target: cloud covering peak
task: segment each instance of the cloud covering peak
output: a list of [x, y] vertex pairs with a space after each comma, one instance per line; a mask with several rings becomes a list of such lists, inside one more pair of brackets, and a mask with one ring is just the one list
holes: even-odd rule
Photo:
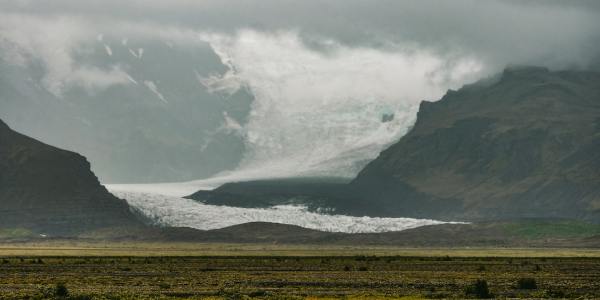
[[462, 55], [476, 56], [492, 66], [503, 66], [510, 63], [544, 65], [555, 68], [584, 68], [598, 61], [597, 49], [600, 44], [600, 4], [596, 1], [523, 1], [501, 0], [486, 1], [466, 0], [449, 1], [419, 0], [396, 1], [336, 0], [327, 1], [311, 0], [298, 1], [290, 0], [210, 0], [196, 1], [184, 0], [162, 1], [151, 0], [119, 1], [114, 0], [93, 1], [58, 0], [54, 1], [10, 1], [0, 2], [0, 10], [7, 14], [16, 13], [34, 16], [73, 16], [85, 18], [94, 27], [122, 22], [180, 28], [190, 30], [232, 33], [244, 28], [263, 31], [297, 30], [306, 43], [317, 48], [327, 48], [327, 41], [333, 40], [351, 46], [361, 46], [383, 48], [408, 43], [431, 49], [449, 56]]
[[[239, 168], [253, 178], [258, 174], [352, 176], [382, 149], [402, 136], [414, 122], [419, 101], [439, 99], [445, 92], [499, 71], [507, 65], [537, 65], [557, 69], [600, 69], [600, 5], [595, 1], [564, 1], [460, 0], [452, 1], [416, 0], [328, 0], [176, 0], [88, 1], [66, 0], [44, 1], [0, 1], [0, 63], [25, 66], [34, 70], [40, 85], [51, 94], [60, 97], [76, 87], [90, 94], [109, 91], [103, 99], [119, 99], [125, 103], [140, 92], [151, 108], [160, 107], [166, 115], [177, 109], [186, 110], [180, 103], [187, 97], [206, 108], [226, 106], [232, 111], [220, 111], [204, 118], [186, 114], [186, 122], [202, 127], [210, 135], [226, 131], [243, 140], [244, 152]], [[252, 104], [234, 103], [238, 91], [248, 91], [253, 97]], [[193, 52], [194, 59], [172, 68], [174, 57]], [[98, 105], [85, 111], [93, 116], [105, 107]], [[206, 99], [228, 99], [217, 104]], [[78, 94], [69, 101], [81, 99]], [[152, 134], [164, 134], [153, 129]]]

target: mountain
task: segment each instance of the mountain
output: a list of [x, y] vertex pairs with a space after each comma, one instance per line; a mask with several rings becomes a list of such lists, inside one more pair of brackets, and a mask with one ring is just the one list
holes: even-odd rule
[[[562, 221], [481, 222], [470, 224], [449, 224], [421, 227], [398, 232], [351, 234], [323, 232], [290, 225], [269, 223], [247, 223], [220, 229], [205, 231], [188, 228], [145, 226], [130, 209], [126, 202], [113, 196], [101, 185], [89, 168], [89, 164], [83, 156], [50, 146], [11, 130], [4, 122], [0, 121], [0, 241], [5, 242], [60, 240], [66, 237], [71, 241], [154, 241], [177, 242], [261, 243], [354, 245], [358, 244], [408, 246], [509, 246], [598, 247], [599, 225], [582, 222]], [[334, 178], [319, 178], [319, 185], [308, 179], [297, 179], [278, 182], [267, 181], [243, 184], [231, 184], [229, 189], [236, 189], [239, 194], [255, 189], [267, 193], [275, 185], [277, 195], [299, 194], [302, 190], [315, 192], [311, 196], [326, 199], [323, 195], [342, 201], [342, 198], [333, 198], [332, 192], [340, 192], [347, 197], [352, 190], [348, 184]], [[343, 207], [343, 202], [332, 203]], [[41, 233], [50, 235], [41, 237]]]
[[289, 178], [251, 181], [227, 183], [213, 190], [200, 190], [187, 197], [207, 204], [222, 205], [251, 208], [256, 207], [260, 207], [264, 208], [283, 204], [292, 205], [305, 205], [311, 210], [317, 210], [323, 207], [336, 207], [346, 209], [350, 206], [350, 200], [352, 196], [347, 185], [349, 179], [341, 178]]
[[600, 73], [580, 71], [556, 71], [535, 67], [508, 67], [499, 75], [465, 86], [457, 91], [450, 91], [437, 102], [422, 102], [413, 128], [396, 143], [384, 151], [364, 168], [350, 184], [302, 183], [304, 189], [285, 187], [278, 180], [227, 184], [213, 191], [198, 192], [189, 197], [206, 203], [250, 207], [289, 203], [305, 205], [312, 209], [325, 208], [339, 214], [428, 218], [451, 220], [475, 220], [541, 218], [570, 218], [600, 221]]
[[370, 197], [379, 206], [392, 206], [396, 214], [410, 216], [470, 219], [499, 219], [544, 217], [553, 218], [578, 218], [600, 220], [600, 74], [593, 72], [565, 71], [552, 72], [544, 68], [530, 67], [509, 67], [499, 77], [481, 81], [456, 91], [450, 91], [439, 101], [422, 103], [413, 129], [397, 143], [387, 149], [361, 171], [351, 185]]
[[206, 42], [198, 42], [191, 45], [166, 41], [104, 36], [93, 37], [81, 46], [82, 50], [70, 56], [72, 70], [57, 69], [35, 56], [29, 57], [21, 64], [9, 51], [19, 47], [0, 47], [0, 117], [17, 131], [56, 146], [82, 154], [90, 160], [94, 173], [105, 183], [162, 182], [183, 181], [207, 177], [219, 171], [236, 168], [245, 150], [242, 136], [238, 130], [246, 121], [254, 97], [246, 88], [234, 85], [227, 89], [212, 84], [229, 70]]
[[90, 170], [90, 165], [83, 156], [47, 145], [12, 130], [0, 119], [0, 228], [25, 228], [48, 234], [70, 234], [107, 227], [135, 227], [142, 226], [125, 201], [115, 197], [106, 190]]

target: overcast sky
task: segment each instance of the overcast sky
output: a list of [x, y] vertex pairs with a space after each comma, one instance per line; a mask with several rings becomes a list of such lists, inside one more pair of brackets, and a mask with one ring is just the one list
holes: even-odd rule
[[[91, 94], [115, 86], [149, 88], [166, 109], [172, 108], [170, 100], [176, 100], [178, 88], [159, 81], [166, 76], [174, 82], [196, 77], [211, 92], [231, 94], [241, 87], [247, 87], [254, 99], [246, 123], [238, 124], [225, 113], [212, 125], [233, 130], [243, 137], [246, 151], [242, 166], [280, 170], [293, 173], [302, 167], [318, 166], [325, 171], [317, 174], [349, 175], [359, 169], [354, 162], [366, 162], [405, 133], [414, 122], [419, 103], [423, 100], [437, 100], [447, 91], [500, 71], [508, 64], [545, 66], [554, 69], [600, 69], [600, 1], [432, 0], [331, 0], [327, 1], [305, 0], [102, 0], [0, 1], [0, 62], [41, 70], [35, 83], [60, 99], [70, 87], [82, 87]], [[184, 67], [167, 73], [166, 67], [151, 71], [143, 66], [169, 64], [176, 51], [154, 56], [167, 46], [171, 49], [182, 49], [204, 58], [183, 63]], [[132, 55], [125, 58], [112, 54], [112, 50], [127, 51]], [[207, 65], [198, 62], [209, 62], [220, 65], [215, 75]], [[381, 123], [381, 114], [395, 115], [392, 122]], [[347, 167], [352, 171], [338, 171]]]
[[[153, 0], [123, 1], [110, 0], [96, 1], [63, 0], [49, 1], [24, 1], [1, 1], [0, 10], [3, 17], [10, 15], [25, 15], [37, 18], [82, 18], [83, 24], [73, 26], [91, 26], [100, 29], [109, 25], [121, 22], [194, 30], [233, 33], [241, 29], [252, 29], [268, 32], [286, 30], [295, 30], [308, 45], [318, 49], [326, 48], [328, 42], [333, 41], [351, 46], [390, 48], [407, 46], [424, 48], [441, 53], [446, 56], [470, 55], [492, 66], [503, 65], [508, 63], [545, 65], [555, 68], [584, 68], [597, 61], [600, 47], [600, 1], [482, 1], [474, 0], [440, 1], [410, 1], [332, 0], [328, 1], [294, 0], [242, 0], [234, 1], [212, 0], [182, 0], [160, 1]], [[18, 19], [13, 23], [0, 21], [1, 31], [8, 27], [27, 27], [26, 21], [34, 22], [33, 18]]]

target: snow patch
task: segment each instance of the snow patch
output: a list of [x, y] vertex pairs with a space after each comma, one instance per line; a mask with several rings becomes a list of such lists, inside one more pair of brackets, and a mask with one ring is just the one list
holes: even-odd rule
[[114, 55], [113, 54], [112, 50], [109, 45], [105, 44], [104, 45], [105, 49], [107, 54], [110, 56]]
[[135, 79], [128, 74], [125, 75], [127, 75], [127, 79], [131, 82], [137, 85], [138, 83]]
[[133, 56], [137, 58], [139, 58], [136, 52], [130, 48], [128, 48], [129, 53]]
[[223, 93], [230, 96], [232, 95], [240, 89], [242, 85], [242, 81], [239, 77], [235, 75], [233, 71], [229, 70], [225, 74], [221, 75], [211, 75], [207, 77], [201, 76], [195, 69], [194, 71], [197, 79], [199, 83], [207, 89], [209, 93]]
[[139, 48], [138, 47], [137, 52], [130, 48], [128, 48], [130, 54], [135, 57], [141, 60], [144, 53], [144, 49], [143, 48]]
[[144, 83], [148, 89], [152, 91], [159, 99], [165, 103], [169, 103], [168, 102], [163, 95], [159, 92], [157, 87], [155, 83], [152, 81], [144, 81]]
[[226, 130], [241, 133], [243, 130], [243, 126], [238, 122], [236, 120], [229, 116], [227, 112], [226, 111], [222, 113], [225, 120], [224, 126]]

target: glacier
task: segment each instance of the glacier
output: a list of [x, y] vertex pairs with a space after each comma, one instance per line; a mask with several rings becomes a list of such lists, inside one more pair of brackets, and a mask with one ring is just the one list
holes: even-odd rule
[[136, 210], [155, 223], [162, 226], [187, 227], [203, 230], [213, 230], [250, 222], [267, 222], [294, 225], [310, 229], [329, 232], [358, 233], [375, 233], [393, 231], [399, 231], [428, 225], [447, 224], [459, 222], [446, 222], [427, 219], [401, 218], [360, 217], [322, 214], [309, 211], [304, 206], [281, 205], [268, 208], [244, 208], [203, 204], [190, 199], [151, 193], [131, 191], [110, 191], [118, 197], [124, 199]]

